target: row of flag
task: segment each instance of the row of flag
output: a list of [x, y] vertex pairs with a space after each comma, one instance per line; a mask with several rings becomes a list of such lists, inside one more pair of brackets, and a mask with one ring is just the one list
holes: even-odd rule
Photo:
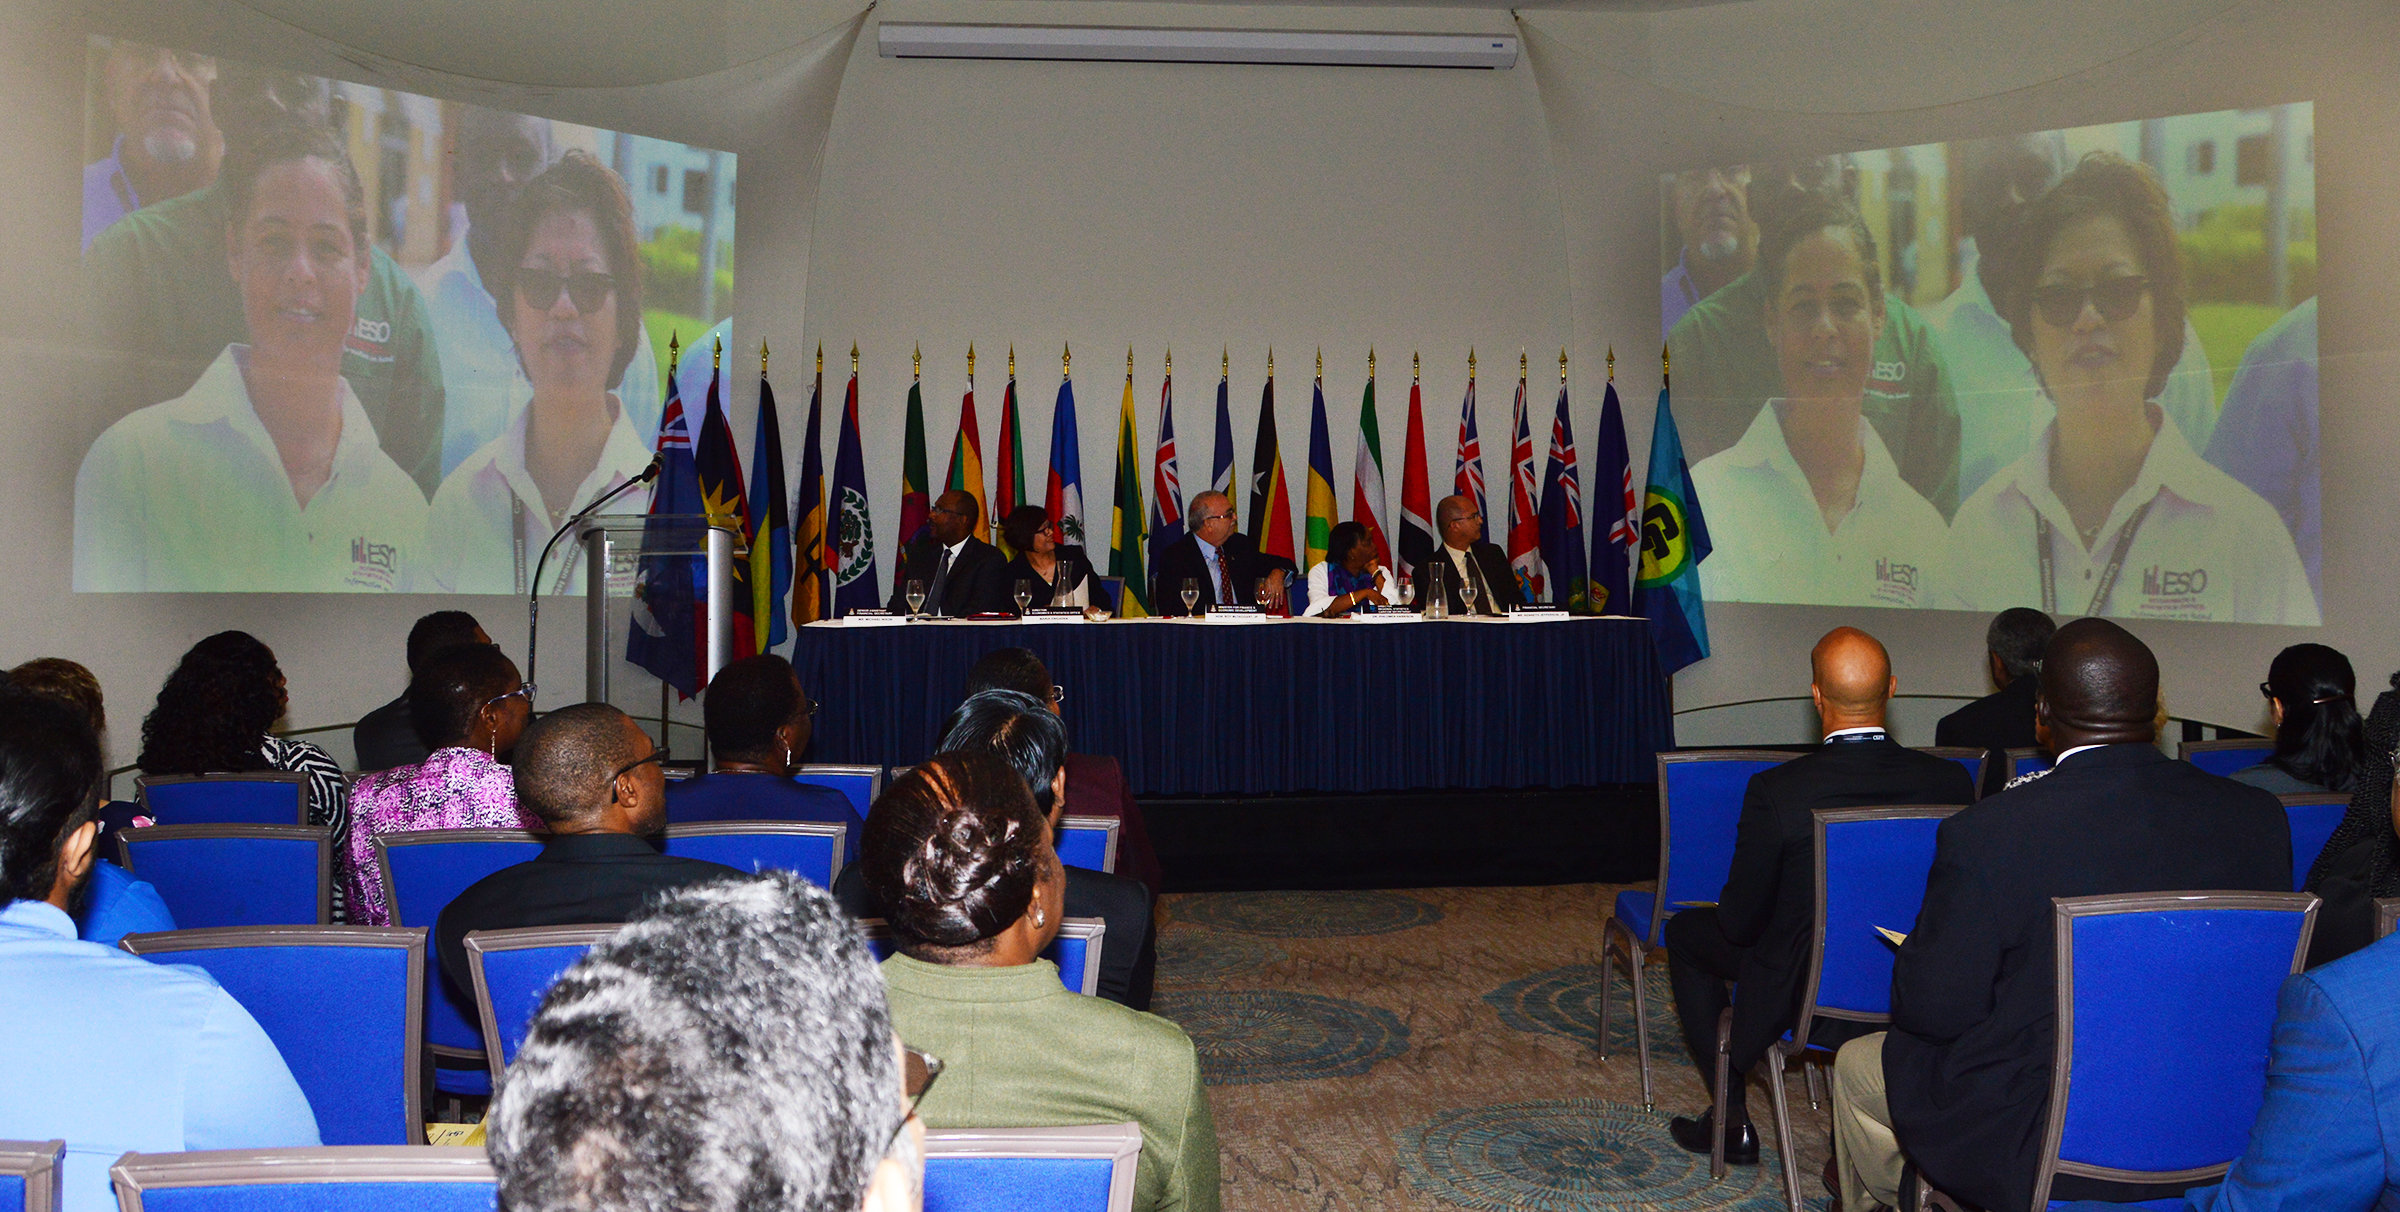
[[[1484, 481], [1478, 415], [1473, 351], [1460, 416], [1451, 492], [1470, 498], [1505, 553], [1528, 602], [1553, 602], [1578, 613], [1629, 613], [1649, 617], [1662, 662], [1670, 672], [1708, 655], [1708, 640], [1696, 573], [1710, 545], [1675, 427], [1665, 383], [1659, 393], [1645, 491], [1637, 497], [1612, 364], [1601, 416], [1589, 542], [1564, 355], [1544, 468], [1536, 474], [1526, 359], [1522, 358], [1511, 412], [1503, 516], [1493, 519]], [[818, 351], [797, 494], [786, 494], [779, 421], [763, 345], [754, 467], [746, 489], [713, 371], [698, 440], [693, 441], [671, 371], [657, 447], [664, 466], [651, 500], [653, 516], [704, 514], [749, 538], [749, 559], [737, 569], [736, 655], [765, 651], [784, 641], [787, 622], [802, 624], [881, 604], [860, 436], [858, 355], [854, 346], [830, 486], [820, 463], [824, 355]], [[1146, 510], [1130, 349], [1119, 413], [1106, 575], [1123, 578], [1126, 616], [1151, 613], [1146, 563], [1184, 536], [1184, 496], [1174, 429], [1171, 354], [1161, 383]], [[1323, 560], [1339, 511], [1319, 352], [1311, 404], [1302, 529], [1297, 536], [1274, 412], [1276, 379], [1270, 350], [1248, 487], [1249, 532], [1260, 550], [1308, 568]], [[1408, 577], [1437, 551], [1419, 369], [1412, 368], [1397, 528], [1387, 526], [1384, 462], [1376, 405], [1374, 352], [1360, 408], [1350, 518], [1364, 526], [1380, 560]], [[627, 656], [689, 695], [701, 687], [697, 570], [670, 573], [668, 562], [644, 557]], [[967, 388], [942, 487], [966, 492], [978, 501], [977, 538], [993, 539], [993, 522], [1030, 501], [1022, 454], [1014, 351], [1009, 353], [994, 473], [987, 478], [973, 385], [975, 352], [969, 347]], [[1043, 505], [1066, 544], [1087, 546], [1070, 354], [1063, 353]], [[924, 526], [930, 506], [920, 351], [906, 401], [899, 536], [903, 545]], [[1234, 481], [1229, 355], [1221, 359], [1209, 489], [1231, 495]]]

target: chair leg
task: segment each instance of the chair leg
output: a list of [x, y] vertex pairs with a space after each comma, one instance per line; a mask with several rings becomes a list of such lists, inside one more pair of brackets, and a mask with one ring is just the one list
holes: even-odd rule
[[1787, 1200], [1790, 1212], [1803, 1212], [1804, 1206], [1801, 1194], [1799, 1167], [1794, 1146], [1784, 1069], [1787, 1058], [1779, 1047], [1770, 1049], [1766, 1064], [1775, 1116], [1779, 1157]]
[[1646, 1112], [1655, 1111], [1645, 987], [1645, 967], [1648, 956], [1637, 944], [1632, 951], [1633, 962], [1629, 974], [1632, 983], [1633, 1001], [1637, 1035], [1643, 1108]]
[[1720, 1014], [1715, 1036], [1713, 1096], [1711, 1122], [1714, 1129], [1710, 1153], [1710, 1174], [1712, 1181], [1721, 1180], [1727, 1173], [1725, 1142], [1729, 1127], [1727, 1123], [1729, 1081], [1735, 1080], [1730, 1073], [1729, 1054], [1732, 1011], [1728, 1008]]
[[1802, 1053], [1801, 1058], [1809, 1103], [1809, 1107], [1812, 1112], [1818, 1112], [1825, 1097], [1823, 1066], [1808, 1063], [1807, 1053]]
[[1602, 986], [1599, 995], [1597, 1049], [1599, 1058], [1606, 1061], [1609, 1057], [1610, 1002], [1615, 970], [1613, 965], [1614, 949], [1611, 944], [1611, 934], [1617, 927], [1613, 916], [1603, 920]]

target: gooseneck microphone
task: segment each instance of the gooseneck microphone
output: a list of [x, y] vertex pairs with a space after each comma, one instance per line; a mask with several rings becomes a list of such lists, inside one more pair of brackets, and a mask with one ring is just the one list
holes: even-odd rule
[[663, 456], [654, 454], [648, 464], [637, 476], [604, 492], [558, 527], [540, 553], [528, 584], [528, 643], [525, 682], [536, 685], [535, 670], [538, 659], [538, 625], [539, 591], [545, 566], [557, 543], [580, 523], [603, 506], [636, 487], [653, 482], [663, 470]]

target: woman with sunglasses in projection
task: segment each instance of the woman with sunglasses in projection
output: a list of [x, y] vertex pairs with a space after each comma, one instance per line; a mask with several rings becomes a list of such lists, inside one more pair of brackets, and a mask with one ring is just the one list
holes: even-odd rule
[[372, 271], [364, 190], [339, 140], [322, 127], [293, 124], [270, 129], [225, 169], [229, 219], [224, 237], [229, 284], [239, 295], [249, 341], [227, 345], [184, 395], [137, 411], [109, 427], [87, 452], [75, 483], [74, 588], [79, 591], [391, 591], [412, 589], [427, 515], [422, 490], [385, 452], [357, 395], [342, 375], [344, 345]]
[[[527, 184], [502, 249], [513, 278], [494, 300], [533, 393], [500, 434], [468, 457], [446, 477], [433, 498], [431, 571], [436, 587], [457, 592], [526, 593], [540, 552], [554, 531], [588, 502], [641, 473], [652, 454], [613, 388], [637, 349], [641, 319], [641, 291], [631, 202], [620, 179], [590, 155], [575, 149]], [[581, 592], [574, 552], [550, 570], [543, 592]], [[638, 512], [645, 504], [636, 496], [623, 507]]]
[[2167, 197], [2149, 168], [2097, 151], [2027, 208], [1993, 268], [1994, 300], [2058, 412], [2027, 453], [1980, 488], [1954, 517], [1941, 579], [1946, 604], [1980, 611], [2035, 604], [2051, 613], [2315, 625], [2319, 614], [2299, 557], [2276, 512], [2255, 493], [2200, 459], [2156, 402], [2186, 340], [2184, 276]]

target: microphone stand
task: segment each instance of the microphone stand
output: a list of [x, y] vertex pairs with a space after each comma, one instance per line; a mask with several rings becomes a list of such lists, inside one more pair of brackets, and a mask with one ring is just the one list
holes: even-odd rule
[[546, 563], [559, 540], [603, 506], [634, 488], [655, 481], [664, 466], [661, 457], [655, 455], [639, 475], [603, 493], [580, 511], [573, 515], [555, 531], [542, 550], [529, 580], [528, 601], [528, 646], [525, 681], [536, 685], [534, 677], [538, 660], [538, 623], [539, 591]]

